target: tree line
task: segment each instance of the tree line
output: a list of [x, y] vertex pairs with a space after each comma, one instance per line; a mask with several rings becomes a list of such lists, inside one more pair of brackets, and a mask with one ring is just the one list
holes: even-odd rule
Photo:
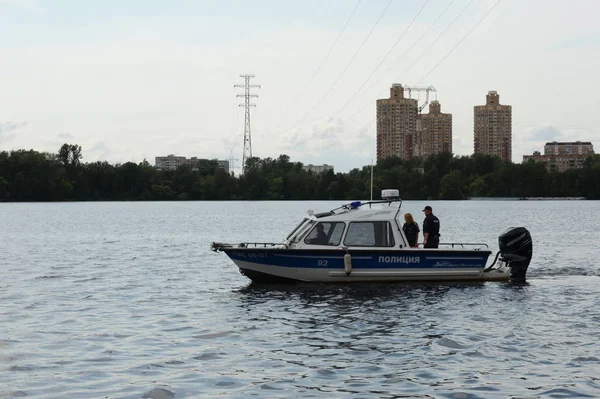
[[[0, 151], [0, 201], [102, 201], [185, 200], [346, 200], [370, 198], [371, 167], [367, 166], [344, 173], [325, 172], [317, 174], [304, 170], [302, 163], [290, 161], [289, 155], [281, 155], [275, 159], [254, 157], [247, 160], [247, 173], [235, 176], [218, 167], [216, 161], [203, 161], [193, 169], [185, 166], [173, 171], [157, 170], [146, 161], [139, 163], [128, 162], [114, 165], [107, 162], [82, 162], [82, 147], [65, 143], [56, 154], [30, 150]], [[403, 199], [436, 199], [455, 200], [473, 197], [585, 197], [589, 199], [600, 199], [600, 155], [588, 157], [583, 168], [563, 172], [549, 171], [541, 164], [532, 162], [515, 164], [485, 155], [455, 156], [449, 153], [443, 153], [424, 159], [403, 160], [398, 158], [381, 159], [374, 167], [373, 194], [377, 199], [382, 188], [398, 188]]]

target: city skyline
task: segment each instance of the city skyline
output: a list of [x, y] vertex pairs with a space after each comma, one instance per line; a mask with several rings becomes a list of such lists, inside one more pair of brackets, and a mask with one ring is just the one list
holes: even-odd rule
[[593, 16], [600, 6], [596, 1], [581, 1], [578, 7], [556, 1], [511, 2], [507, 1], [429, 1], [418, 15], [423, 2], [395, 1], [376, 1], [360, 3], [350, 19], [355, 2], [333, 1], [325, 6], [316, 1], [283, 5], [276, 1], [204, 3], [186, 1], [168, 5], [155, 1], [107, 2], [92, 4], [63, 0], [51, 4], [39, 1], [1, 0], [0, 5], [0, 33], [4, 39], [0, 46], [0, 151], [24, 148], [55, 152], [63, 142], [82, 144], [84, 161], [107, 160], [111, 162], [140, 161], [166, 152], [190, 156], [201, 153], [208, 158], [228, 159], [232, 149], [236, 158], [242, 160], [243, 112], [237, 105], [234, 87], [240, 73], [254, 73], [262, 86], [253, 119], [253, 156], [274, 157], [282, 153], [306, 164], [333, 164], [339, 172], [369, 164], [376, 157], [374, 144], [376, 136], [374, 100], [385, 97], [392, 83], [401, 82], [411, 85], [433, 82], [443, 96], [442, 108], [453, 115], [454, 154], [469, 155], [473, 152], [472, 107], [481, 102], [482, 93], [497, 89], [504, 103], [513, 105], [513, 163], [543, 147], [545, 141], [595, 141], [600, 124], [595, 111], [595, 91], [600, 85], [596, 74], [600, 61], [593, 55], [600, 45], [600, 30]]

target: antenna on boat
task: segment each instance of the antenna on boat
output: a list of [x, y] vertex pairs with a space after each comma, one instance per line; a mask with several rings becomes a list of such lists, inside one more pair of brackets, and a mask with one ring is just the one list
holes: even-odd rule
[[370, 199], [372, 202], [373, 198], [373, 160], [372, 158], [371, 171], [371, 175], [370, 192]]

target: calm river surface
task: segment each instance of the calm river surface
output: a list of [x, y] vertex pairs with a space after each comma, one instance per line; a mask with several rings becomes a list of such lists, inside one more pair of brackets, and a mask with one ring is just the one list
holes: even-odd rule
[[[534, 255], [526, 286], [501, 283], [406, 285], [395, 284], [313, 285], [260, 287], [251, 284], [225, 255], [209, 251], [211, 241], [280, 241], [311, 208], [320, 212], [340, 205], [336, 202], [203, 202], [0, 204], [0, 398], [249, 398], [567, 398], [600, 397], [600, 201], [466, 201], [429, 203], [441, 221], [443, 241], [488, 242], [495, 253], [498, 234], [509, 226], [523, 225], [531, 231], [534, 241]], [[421, 219], [424, 202], [405, 202], [403, 208]]]

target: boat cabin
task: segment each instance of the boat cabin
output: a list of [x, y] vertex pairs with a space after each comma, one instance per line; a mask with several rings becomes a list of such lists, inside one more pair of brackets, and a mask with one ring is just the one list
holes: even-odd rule
[[309, 215], [286, 237], [285, 244], [290, 248], [304, 249], [324, 247], [347, 248], [371, 248], [386, 249], [410, 248], [402, 229], [401, 201], [398, 197], [398, 190], [384, 190], [381, 201], [370, 201], [363, 204], [359, 200], [325, 213], [315, 214], [309, 211]]

